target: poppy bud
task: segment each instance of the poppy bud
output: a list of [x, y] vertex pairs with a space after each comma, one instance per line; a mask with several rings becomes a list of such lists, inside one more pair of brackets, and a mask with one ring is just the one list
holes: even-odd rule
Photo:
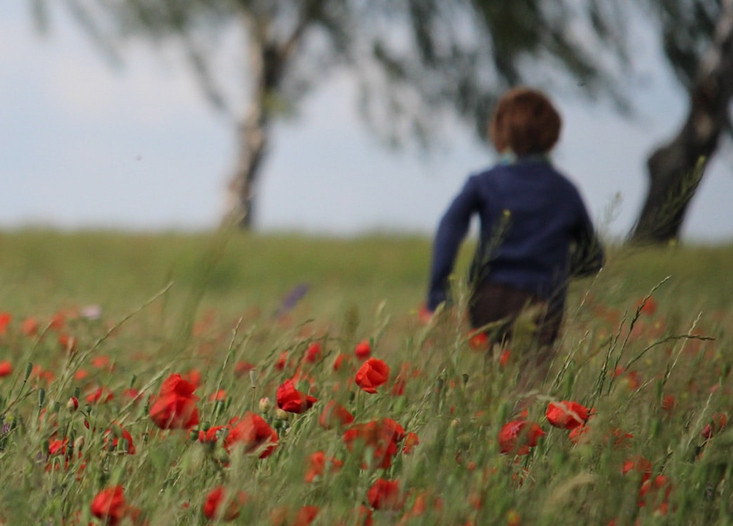
[[258, 405], [260, 412], [264, 413], [268, 411], [271, 407], [271, 402], [269, 398], [267, 397], [261, 397], [259, 401]]

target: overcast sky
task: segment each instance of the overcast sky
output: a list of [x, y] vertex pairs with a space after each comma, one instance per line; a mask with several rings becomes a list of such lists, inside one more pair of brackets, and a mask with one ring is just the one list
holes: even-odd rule
[[[11, 0], [0, 5], [0, 229], [39, 225], [63, 228], [200, 229], [215, 227], [222, 209], [224, 187], [233, 162], [234, 138], [230, 124], [207, 106], [179, 56], [173, 51], [158, 53], [141, 44], [128, 51], [124, 68], [111, 68], [77, 28], [61, 17], [45, 38], [34, 31], [26, 1]], [[297, 119], [277, 126], [259, 190], [258, 226], [262, 229], [348, 235], [377, 230], [431, 234], [445, 208], [469, 174], [493, 162], [492, 153], [463, 132], [456, 131], [448, 149], [427, 156], [411, 151], [399, 153], [386, 152], [363, 128], [355, 111], [353, 87], [347, 78], [337, 76], [308, 99]], [[555, 162], [580, 188], [600, 228], [619, 237], [627, 232], [638, 212], [645, 188], [644, 162], [649, 151], [678, 127], [685, 110], [684, 98], [658, 58], [656, 50], [647, 44], [638, 50], [646, 69], [645, 81], [633, 84], [638, 114], [632, 121], [615, 115], [610, 105], [558, 100], [565, 122], [561, 143], [554, 155]], [[685, 240], [733, 241], [733, 177], [730, 153], [715, 158], [692, 205], [684, 231]]]

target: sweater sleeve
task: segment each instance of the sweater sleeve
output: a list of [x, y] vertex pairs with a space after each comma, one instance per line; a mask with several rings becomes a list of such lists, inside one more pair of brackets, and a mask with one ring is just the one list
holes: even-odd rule
[[571, 254], [570, 269], [571, 276], [582, 277], [593, 275], [599, 272], [603, 266], [605, 261], [605, 255], [602, 243], [596, 232], [586, 209], [581, 200], [580, 204], [581, 214], [575, 237], [575, 245]]
[[459, 247], [469, 227], [472, 214], [477, 210], [478, 199], [477, 181], [475, 175], [468, 180], [461, 191], [454, 199], [440, 221], [434, 241], [427, 304], [428, 310], [433, 311], [442, 303], [447, 300], [449, 283], [448, 279], [452, 271]]

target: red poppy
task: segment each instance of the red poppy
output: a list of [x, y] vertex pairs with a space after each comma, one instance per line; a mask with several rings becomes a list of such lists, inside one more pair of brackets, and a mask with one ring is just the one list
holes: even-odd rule
[[630, 390], [635, 390], [639, 388], [641, 381], [638, 371], [633, 370], [629, 371], [625, 370], [623, 367], [619, 366], [614, 370], [613, 375], [615, 377], [624, 377], [622, 378]]
[[419, 517], [425, 514], [429, 506], [438, 511], [443, 510], [443, 500], [438, 496], [432, 495], [427, 491], [422, 491], [416, 495], [411, 508], [404, 517], [406, 519]]
[[61, 348], [66, 352], [70, 352], [76, 349], [77, 343], [77, 338], [67, 333], [60, 333], [58, 336], [58, 343]]
[[231, 428], [224, 442], [225, 448], [229, 451], [234, 447], [240, 444], [243, 446], [246, 453], [258, 453], [259, 458], [265, 458], [272, 454], [277, 446], [278, 438], [277, 432], [260, 416], [251, 412], [247, 412], [243, 417], [238, 420], [235, 418], [230, 422]]
[[656, 510], [660, 515], [667, 515], [669, 497], [673, 488], [670, 482], [666, 476], [660, 474], [653, 478], [649, 477], [643, 483], [640, 488], [638, 506], [643, 508], [647, 503], [647, 499], [651, 499], [653, 503], [657, 505]]
[[0, 334], [4, 334], [7, 332], [7, 328], [12, 318], [11, 314], [7, 312], [0, 312]]
[[191, 369], [188, 373], [182, 376], [183, 379], [192, 385], [194, 390], [200, 385], [201, 381], [201, 372], [196, 369]]
[[2, 360], [4, 361], [0, 361], [0, 377], [4, 377], [8, 376], [13, 373], [13, 368], [12, 364], [8, 361], [6, 360]]
[[354, 350], [354, 353], [357, 358], [362, 361], [368, 359], [371, 354], [371, 346], [369, 340], [363, 340], [357, 344]]
[[287, 351], [283, 351], [279, 356], [275, 364], [276, 369], [281, 371], [285, 369], [288, 364], [288, 359], [289, 355]]
[[45, 370], [39, 365], [33, 365], [32, 367], [31, 376], [40, 380], [45, 380], [49, 384], [54, 380], [55, 376], [51, 371]]
[[304, 359], [307, 363], [314, 363], [321, 359], [322, 354], [320, 342], [314, 342], [309, 345], [306, 351]]
[[652, 463], [647, 459], [640, 456], [635, 456], [625, 461], [622, 468], [622, 473], [626, 474], [632, 471], [635, 471], [642, 474], [642, 478], [641, 480], [642, 484], [650, 478], [652, 473]]
[[225, 401], [227, 397], [227, 395], [226, 390], [222, 389], [220, 389], [215, 392], [211, 393], [209, 396], [209, 400], [212, 401]]
[[727, 422], [727, 414], [722, 412], [714, 414], [710, 422], [706, 425], [701, 433], [704, 438], [708, 439], [712, 438], [715, 434], [719, 432], [726, 426]]
[[65, 326], [66, 322], [66, 317], [63, 312], [58, 312], [52, 316], [49, 325], [49, 330], [56, 330], [56, 331], [60, 330]]
[[320, 509], [318, 506], [308, 505], [310, 506], [304, 506], [299, 509], [293, 521], [292, 526], [307, 526], [311, 524], [315, 519]]
[[391, 467], [392, 459], [400, 450], [399, 443], [405, 439], [405, 430], [394, 420], [385, 417], [379, 421], [375, 420], [364, 424], [355, 424], [344, 432], [343, 439], [349, 451], [354, 451], [356, 442], [360, 441], [372, 449], [372, 458], [375, 465], [383, 469]]
[[336, 357], [333, 363], [333, 370], [336, 371], [340, 370], [343, 365], [344, 365], [344, 361], [348, 361], [348, 357], [342, 353], [339, 353]]
[[319, 418], [319, 425], [326, 429], [331, 429], [337, 427], [344, 426], [352, 423], [354, 419], [353, 415], [345, 408], [341, 405], [331, 399], [326, 404]]
[[406, 380], [402, 375], [398, 375], [393, 384], [390, 392], [394, 396], [399, 396], [403, 395], [406, 387]]
[[279, 507], [274, 509], [270, 514], [270, 522], [271, 526], [307, 526], [311, 524], [320, 510], [317, 506], [303, 506], [293, 515], [291, 510], [286, 507]]
[[[104, 440], [104, 449], [125, 452], [128, 454], [135, 454], [136, 450], [132, 437], [129, 431], [120, 426], [114, 426], [114, 427], [106, 430], [103, 436]], [[123, 442], [120, 446], [120, 438]]]
[[540, 437], [546, 435], [537, 423], [524, 420], [515, 420], [509, 422], [502, 427], [499, 434], [499, 443], [501, 453], [513, 453], [519, 455], [523, 455], [529, 453], [530, 448], [536, 446]]
[[419, 439], [418, 435], [412, 432], [406, 434], [402, 450], [404, 454], [410, 454], [416, 445], [417, 446], [419, 443]]
[[48, 451], [49, 455], [53, 456], [54, 455], [62, 455], [66, 453], [67, 447], [69, 441], [67, 437], [63, 439], [54, 439], [49, 442]]
[[125, 499], [123, 487], [118, 485], [101, 490], [93, 499], [90, 506], [92, 514], [96, 517], [103, 520], [104, 524], [112, 526], [116, 525], [124, 518], [127, 513], [128, 509]]
[[298, 414], [302, 413], [311, 407], [318, 400], [314, 397], [296, 390], [293, 380], [289, 379], [278, 387], [276, 396], [277, 402], [277, 406], [284, 411]]
[[206, 498], [203, 508], [203, 512], [206, 517], [210, 519], [219, 519], [227, 522], [232, 521], [239, 516], [241, 507], [245, 504], [247, 497], [244, 492], [238, 491], [235, 496], [230, 496], [223, 486], [218, 486], [209, 492]]
[[98, 369], [105, 369], [110, 368], [111, 362], [110, 357], [105, 355], [96, 356], [92, 358], [91, 362], [94, 367]]
[[198, 438], [199, 442], [204, 443], [216, 443], [221, 432], [225, 429], [229, 429], [228, 426], [223, 426], [213, 426], [206, 430], [200, 430], [198, 434]]
[[309, 467], [304, 480], [309, 483], [313, 481], [318, 476], [324, 473], [327, 463], [330, 462], [331, 466], [331, 471], [335, 472], [343, 466], [343, 462], [338, 459], [333, 457], [327, 458], [323, 451], [317, 451], [309, 456]]
[[87, 395], [86, 400], [90, 403], [105, 403], [113, 399], [114, 399], [114, 395], [111, 391], [104, 387], [101, 386], [96, 389]]
[[27, 317], [21, 324], [21, 332], [26, 336], [31, 337], [36, 335], [38, 331], [39, 327], [39, 323], [37, 319], [33, 317]]
[[400, 441], [404, 439], [406, 435], [404, 428], [398, 423], [394, 420], [390, 418], [383, 418], [381, 421], [380, 433], [385, 436], [394, 441]]
[[634, 438], [634, 435], [625, 431], [621, 429], [616, 428], [611, 430], [611, 434], [606, 438], [611, 440], [612, 445], [617, 448], [621, 448], [630, 446], [629, 441]]
[[508, 363], [511, 357], [511, 350], [509, 349], [504, 349], [501, 353], [500, 355], [499, 362], [500, 367], [505, 368]]
[[183, 379], [180, 374], [172, 374], [162, 384], [159, 395], [153, 398], [153, 402], [149, 410], [149, 414], [154, 423], [161, 429], [189, 429], [199, 424], [199, 416], [196, 404], [198, 397], [192, 394], [196, 386]]
[[571, 430], [583, 424], [587, 421], [589, 414], [588, 408], [574, 401], [561, 401], [556, 403], [552, 402], [549, 403], [546, 411], [546, 417], [549, 423], [555, 427]]
[[[485, 505], [486, 499], [479, 491], [473, 490], [468, 493], [467, 497], [467, 501], [470, 506], [476, 510], [480, 510]], [[513, 480], [515, 480], [517, 476], [516, 472], [512, 477]], [[520, 477], [519, 486], [523, 485], [522, 484], [522, 480]]]
[[588, 425], [582, 425], [572, 429], [568, 436], [571, 442], [575, 444], [584, 444], [588, 442], [588, 436], [584, 436], [589, 432], [590, 429]]
[[370, 358], [362, 364], [356, 374], [355, 381], [358, 386], [368, 393], [377, 393], [376, 388], [386, 382], [389, 377], [390, 370], [384, 361], [374, 358]]
[[490, 346], [490, 342], [488, 336], [485, 332], [480, 331], [478, 332], [472, 332], [469, 336], [468, 342], [470, 347], [474, 350], [487, 350]]
[[652, 316], [656, 313], [657, 309], [657, 304], [653, 297], [648, 297], [646, 298], [642, 298], [637, 301], [636, 306], [640, 313], [650, 316]]
[[674, 395], [670, 394], [666, 394], [663, 398], [661, 403], [661, 407], [665, 412], [670, 413], [673, 411], [676, 404], [676, 399]]
[[371, 486], [367, 493], [367, 499], [372, 508], [376, 509], [397, 510], [401, 508], [404, 500], [401, 494], [399, 481], [380, 478]]
[[[48, 472], [59, 469], [69, 469], [70, 460], [73, 460], [72, 452], [75, 451], [78, 453], [78, 457], [81, 458], [84, 440], [82, 436], [73, 444], [70, 443], [68, 438], [50, 440], [48, 446], [48, 457], [60, 457], [64, 460], [50, 460], [44, 469]], [[84, 469], [84, 462], [76, 472], [78, 477]]]

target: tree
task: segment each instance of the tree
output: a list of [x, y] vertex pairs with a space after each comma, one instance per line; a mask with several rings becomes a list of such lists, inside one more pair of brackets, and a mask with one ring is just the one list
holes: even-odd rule
[[[489, 107], [500, 92], [517, 83], [543, 84], [591, 96], [605, 95], [623, 104], [614, 73], [625, 64], [622, 12], [604, 0], [573, 1], [514, 0], [505, 2], [490, 0], [143, 0], [111, 2], [88, 0], [64, 0], [64, 4], [101, 48], [115, 57], [125, 39], [173, 40], [184, 47], [194, 74], [212, 105], [232, 117], [238, 136], [238, 159], [229, 186], [230, 201], [225, 216], [245, 227], [252, 225], [257, 182], [266, 153], [271, 146], [272, 121], [292, 113], [305, 96], [335, 69], [347, 70], [359, 80], [361, 109], [367, 124], [385, 140], [396, 143], [411, 139], [428, 146], [441, 119], [456, 115], [484, 138]], [[221, 38], [234, 32], [243, 37], [240, 80], [228, 91], [215, 65]], [[50, 19], [48, 0], [32, 0], [35, 17], [42, 24]]]
[[659, 23], [666, 56], [678, 79], [688, 92], [688, 111], [684, 122], [672, 139], [657, 148], [647, 160], [649, 185], [645, 202], [629, 239], [637, 243], [664, 243], [677, 238], [690, 202], [704, 174], [705, 163], [716, 153], [722, 135], [731, 132], [730, 119], [730, 105], [733, 94], [733, 0], [681, 0], [673, 2], [661, 0], [644, 0]]

